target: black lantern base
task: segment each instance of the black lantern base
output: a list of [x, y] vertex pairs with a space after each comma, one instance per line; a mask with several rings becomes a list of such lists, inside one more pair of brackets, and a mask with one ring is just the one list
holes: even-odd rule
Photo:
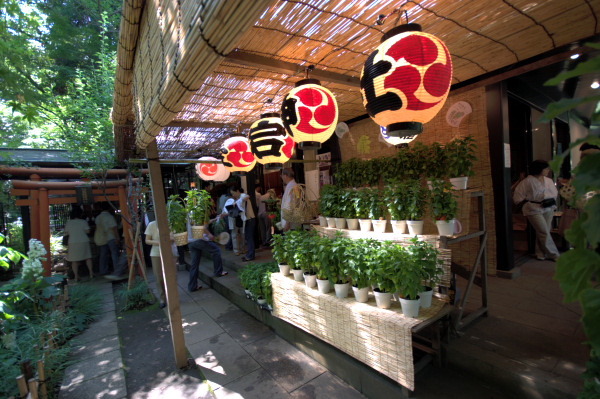
[[235, 176], [242, 177], [247, 175], [247, 172], [239, 171], [235, 171], [237, 172], [233, 172], [234, 177]]
[[279, 170], [283, 169], [283, 164], [279, 163], [267, 163], [263, 165], [266, 170]]
[[388, 125], [386, 131], [387, 135], [391, 137], [406, 138], [417, 135], [422, 133], [423, 127], [422, 123], [418, 122], [402, 122]]
[[304, 141], [306, 142], [302, 142], [298, 143], [298, 148], [302, 150], [317, 150], [321, 148], [321, 144], [320, 142]]

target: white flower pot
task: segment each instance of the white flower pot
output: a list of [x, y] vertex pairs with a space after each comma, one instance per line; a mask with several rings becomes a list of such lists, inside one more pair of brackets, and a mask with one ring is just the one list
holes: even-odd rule
[[345, 229], [346, 227], [346, 219], [344, 218], [335, 218], [335, 227], [338, 229]]
[[387, 309], [391, 307], [391, 305], [392, 293], [386, 292], [384, 292], [374, 291], [375, 300], [376, 300], [377, 307], [384, 309]]
[[303, 281], [304, 279], [303, 275], [304, 271], [303, 269], [292, 269], [292, 272], [294, 276], [294, 280], [297, 281]]
[[373, 228], [373, 230], [377, 233], [385, 233], [386, 228], [387, 224], [387, 220], [372, 220]]
[[328, 279], [323, 280], [317, 279], [316, 281], [318, 289], [318, 290], [320, 293], [325, 294], [329, 293], [331, 288], [331, 285]]
[[327, 221], [325, 217], [324, 216], [320, 216], [318, 217], [319, 219], [319, 226], [322, 227], [327, 227]]
[[362, 303], [366, 303], [368, 300], [369, 287], [358, 288], [354, 286], [352, 288], [356, 301]]
[[390, 221], [392, 228], [393, 232], [397, 234], [405, 234], [406, 232], [406, 220], [392, 220]]
[[452, 236], [454, 233], [455, 226], [454, 220], [448, 220], [450, 221], [442, 220], [438, 220], [435, 222], [440, 236]]
[[313, 288], [317, 285], [316, 280], [316, 274], [312, 274], [304, 273], [303, 275], [305, 283], [308, 288]]
[[371, 226], [372, 222], [371, 219], [359, 219], [360, 230], [363, 232], [367, 232], [371, 230]]
[[283, 276], [285, 276], [289, 275], [290, 271], [290, 266], [286, 264], [282, 263], [280, 263], [278, 264], [280, 272]]
[[256, 298], [258, 299], [256, 300], [258, 304], [262, 306], [266, 305], [267, 302], [266, 299], [265, 299], [261, 297], [258, 297], [260, 298]]
[[423, 229], [424, 221], [421, 220], [415, 221], [408, 220], [406, 221], [410, 236], [418, 235], [422, 235]]
[[347, 225], [349, 230], [358, 230], [359, 228], [359, 224], [358, 219], [346, 219]]
[[335, 218], [331, 217], [326, 217], [327, 225], [330, 228], [335, 228]]
[[420, 306], [424, 308], [428, 308], [431, 306], [433, 293], [433, 289], [430, 287], [424, 287], [424, 291], [420, 292], [418, 295], [420, 298]]
[[350, 283], [339, 284], [335, 283], [334, 286], [335, 292], [337, 297], [341, 299], [342, 298], [346, 298], [348, 295]]
[[416, 300], [409, 300], [402, 298], [400, 298], [400, 302], [403, 313], [406, 317], [416, 318], [418, 315], [420, 303], [420, 299], [418, 296]]
[[463, 176], [461, 177], [450, 178], [449, 180], [455, 190], [463, 190], [467, 189], [468, 176]]

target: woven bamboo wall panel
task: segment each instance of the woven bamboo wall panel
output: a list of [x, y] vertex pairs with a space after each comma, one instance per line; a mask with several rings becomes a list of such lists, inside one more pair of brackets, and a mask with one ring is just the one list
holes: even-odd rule
[[410, 389], [414, 391], [414, 368], [412, 352], [412, 336], [411, 329], [418, 324], [436, 315], [445, 304], [434, 297], [430, 309], [419, 309], [419, 318], [409, 318], [404, 316], [398, 303], [394, 301], [390, 309], [378, 309], [371, 293], [369, 303], [357, 303], [353, 297], [338, 299], [334, 293], [322, 294], [316, 289], [307, 288], [304, 283], [294, 281], [290, 276], [283, 276], [279, 273], [273, 273], [271, 277], [273, 292], [273, 315], [312, 334]]

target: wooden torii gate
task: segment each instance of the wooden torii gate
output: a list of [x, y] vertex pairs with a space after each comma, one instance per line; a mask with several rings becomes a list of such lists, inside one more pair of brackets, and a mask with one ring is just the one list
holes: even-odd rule
[[[42, 181], [42, 177], [50, 178], [81, 177], [82, 172], [78, 169], [60, 168], [20, 168], [0, 167], [0, 174], [14, 176], [28, 176], [30, 180], [12, 180], [12, 187], [10, 194], [16, 197], [23, 197], [16, 200], [16, 206], [30, 206], [30, 219], [31, 237], [39, 240], [50, 255], [50, 229], [49, 206], [55, 204], [72, 204], [77, 203], [75, 187], [86, 184], [92, 186], [92, 193], [95, 202], [103, 202], [107, 200], [114, 202], [118, 202], [122, 217], [130, 221], [131, 216], [127, 204], [126, 186], [128, 182], [124, 180], [109, 181], [105, 183], [93, 181], [57, 182]], [[133, 258], [133, 244], [131, 240], [131, 226], [127, 223], [123, 223], [125, 247], [127, 252], [128, 260]], [[43, 263], [44, 276], [51, 276], [51, 260], [49, 255]], [[111, 177], [125, 176], [128, 170], [109, 170], [107, 175]], [[138, 179], [131, 179], [135, 183]]]

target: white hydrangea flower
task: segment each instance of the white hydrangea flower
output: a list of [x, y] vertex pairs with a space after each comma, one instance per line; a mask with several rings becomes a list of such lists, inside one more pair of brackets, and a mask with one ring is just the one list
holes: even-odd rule
[[31, 239], [29, 242], [29, 246], [30, 248], [27, 254], [28, 258], [23, 260], [22, 275], [24, 279], [36, 280], [42, 276], [43, 270], [41, 261], [46, 260], [45, 256], [47, 252], [45, 248], [41, 242], [35, 239]]
[[14, 347], [16, 347], [16, 332], [11, 332], [11, 333], [3, 335], [1, 339], [3, 345], [6, 349], [10, 349]]

